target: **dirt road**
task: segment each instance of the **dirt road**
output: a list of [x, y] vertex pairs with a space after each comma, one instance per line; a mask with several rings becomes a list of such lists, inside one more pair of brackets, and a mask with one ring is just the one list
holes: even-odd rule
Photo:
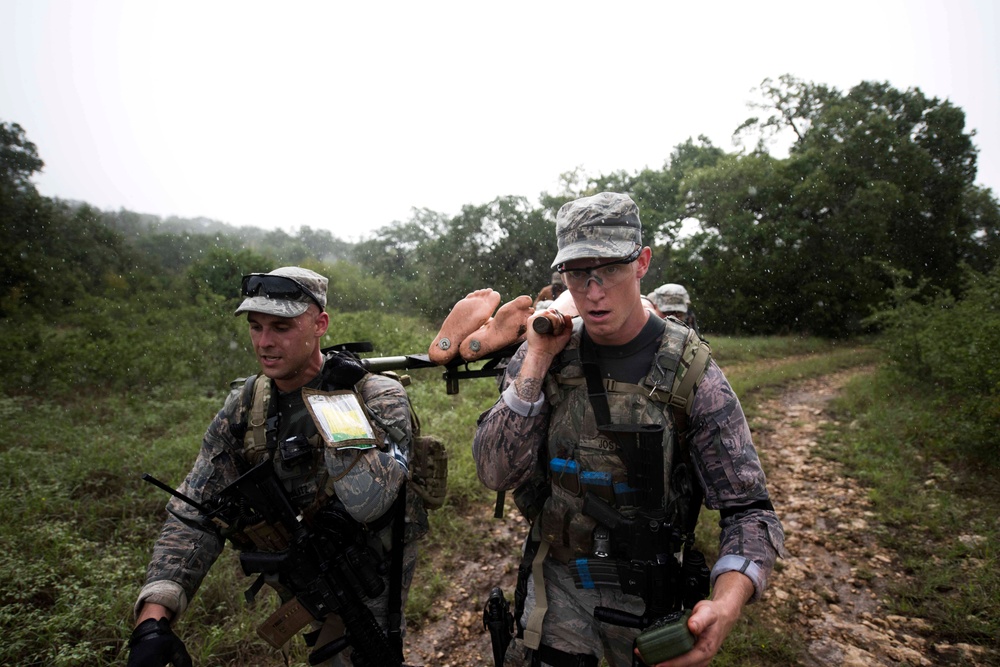
[[[921, 619], [889, 615], [884, 602], [887, 582], [904, 579], [895, 554], [879, 547], [873, 535], [877, 526], [864, 489], [840, 472], [837, 465], [820, 455], [817, 437], [826, 419], [824, 408], [852, 375], [863, 371], [854, 370], [799, 383], [763, 405], [752, 425], [775, 505], [786, 528], [789, 557], [780, 562], [764, 600], [765, 618], [783, 631], [797, 634], [806, 648], [798, 664], [809, 667], [904, 665], [996, 665], [999, 659], [970, 646], [934, 644], [925, 639], [927, 624]], [[513, 589], [515, 557], [524, 530], [512, 507], [505, 521], [492, 519], [492, 508], [483, 507], [469, 517], [469, 529], [485, 536], [487, 545], [482, 553], [470, 554], [456, 562], [438, 565], [446, 572], [458, 571], [456, 587], [440, 604], [440, 620], [410, 630], [407, 650], [408, 664], [432, 667], [480, 667], [493, 664], [488, 635], [483, 630], [481, 616], [483, 601], [493, 585], [502, 585], [509, 595]]]

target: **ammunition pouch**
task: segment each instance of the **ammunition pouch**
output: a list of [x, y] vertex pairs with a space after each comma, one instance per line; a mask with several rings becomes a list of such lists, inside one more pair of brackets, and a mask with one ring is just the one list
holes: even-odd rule
[[575, 555], [589, 555], [592, 550], [594, 530], [597, 524], [594, 519], [580, 512], [580, 499], [559, 486], [553, 485], [550, 496], [546, 501], [539, 518], [541, 538], [555, 546], [565, 548]]
[[432, 436], [418, 436], [413, 439], [413, 448], [411, 460], [411, 468], [412, 478], [409, 486], [421, 498], [428, 509], [438, 509], [444, 504], [447, 492], [448, 456], [446, 448], [440, 440]]

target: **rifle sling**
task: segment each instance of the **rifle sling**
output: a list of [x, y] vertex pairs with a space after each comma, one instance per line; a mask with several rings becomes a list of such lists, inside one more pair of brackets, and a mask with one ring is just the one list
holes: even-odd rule
[[389, 576], [388, 611], [388, 630], [387, 634], [392, 648], [398, 651], [401, 662], [403, 654], [403, 642], [401, 633], [402, 615], [402, 589], [404, 533], [407, 489], [405, 479], [398, 492], [392, 512], [394, 519], [391, 531], [392, 541], [391, 556]]
[[610, 410], [605, 387], [600, 376], [600, 372], [592, 342], [585, 329], [582, 333], [580, 358], [587, 384], [588, 395], [595, 414], [595, 419], [599, 430], [611, 423]]

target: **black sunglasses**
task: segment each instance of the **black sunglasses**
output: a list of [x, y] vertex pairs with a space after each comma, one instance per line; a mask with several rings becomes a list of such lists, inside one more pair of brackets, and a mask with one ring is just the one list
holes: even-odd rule
[[297, 300], [304, 295], [313, 301], [323, 311], [324, 307], [314, 293], [296, 280], [290, 277], [265, 274], [249, 274], [242, 277], [241, 291], [244, 296], [253, 297], [262, 294], [268, 298], [291, 300]]

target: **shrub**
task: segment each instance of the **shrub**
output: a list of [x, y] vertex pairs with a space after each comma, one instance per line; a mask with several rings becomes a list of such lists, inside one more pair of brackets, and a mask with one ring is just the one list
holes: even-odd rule
[[1000, 268], [985, 275], [966, 269], [964, 292], [959, 300], [944, 291], [923, 302], [918, 299], [920, 288], [906, 289], [897, 287], [894, 293], [896, 305], [877, 313], [872, 319], [881, 323], [885, 330], [881, 340], [887, 354], [899, 371], [926, 388], [934, 388], [931, 399], [946, 418], [941, 420], [954, 438], [964, 445], [956, 454], [989, 459], [996, 450], [995, 433], [1000, 427], [1000, 372], [995, 365], [1000, 348]]

